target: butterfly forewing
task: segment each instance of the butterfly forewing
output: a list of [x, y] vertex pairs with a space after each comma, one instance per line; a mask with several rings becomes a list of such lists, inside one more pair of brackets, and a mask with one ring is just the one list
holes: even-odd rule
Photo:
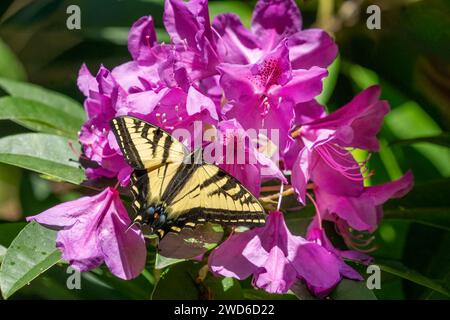
[[114, 134], [121, 150], [127, 161], [133, 168], [143, 170], [151, 170], [160, 166], [166, 163], [182, 163], [187, 153], [185, 146], [162, 129], [141, 120], [131, 117], [122, 117], [114, 118], [111, 122]]

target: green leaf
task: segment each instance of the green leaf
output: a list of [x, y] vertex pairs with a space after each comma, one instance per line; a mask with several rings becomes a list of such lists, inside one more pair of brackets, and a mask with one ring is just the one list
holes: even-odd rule
[[318, 298], [312, 295], [305, 284], [299, 281], [298, 281], [292, 285], [290, 289], [291, 293], [292, 291], [296, 297], [300, 300], [317, 300]]
[[442, 229], [450, 231], [450, 220], [449, 207], [445, 208], [420, 208], [398, 209], [390, 209], [384, 211], [384, 219], [395, 219], [408, 220], [420, 223]]
[[439, 179], [439, 180], [423, 182], [416, 185], [411, 192], [401, 199], [393, 199], [384, 205], [384, 215], [385, 219], [395, 219], [412, 221], [428, 225], [446, 230], [450, 230], [450, 200], [447, 194], [450, 187], [450, 179]]
[[9, 47], [0, 39], [0, 76], [3, 77], [16, 80], [26, 80], [26, 75], [25, 70], [23, 66]]
[[327, 103], [331, 96], [334, 90], [339, 73], [340, 67], [340, 56], [337, 56], [335, 60], [333, 62], [328, 68], [328, 76], [324, 79], [323, 84], [323, 88], [322, 92], [316, 99], [319, 103], [324, 105]]
[[445, 296], [450, 297], [450, 292], [439, 283], [425, 276], [414, 270], [409, 269], [400, 262], [377, 259], [376, 263], [382, 271], [392, 274], [420, 285], [438, 292], [445, 295]]
[[334, 300], [378, 300], [372, 290], [368, 289], [365, 281], [356, 281], [345, 279], [343, 279], [333, 291], [330, 295], [330, 298]]
[[293, 294], [272, 294], [260, 289], [251, 289], [245, 288], [247, 289], [243, 289], [244, 298], [248, 300], [297, 300], [296, 296]]
[[155, 267], [155, 269], [163, 269], [174, 264], [186, 261], [185, 259], [180, 259], [165, 257], [159, 254], [156, 254]]
[[[344, 74], [348, 75], [358, 89], [362, 90], [369, 86], [381, 83], [383, 89], [382, 98], [387, 99], [395, 105], [391, 111], [385, 118], [384, 126], [390, 131], [394, 138], [394, 141], [415, 139], [425, 137], [439, 136], [443, 134], [442, 130], [436, 122], [419, 103], [406, 97], [397, 89], [379, 77], [376, 72], [355, 64], [344, 62], [342, 65]], [[410, 146], [428, 160], [429, 160], [440, 173], [444, 177], [450, 176], [450, 168], [448, 164], [450, 161], [450, 152], [448, 148], [444, 147], [440, 144], [420, 143], [415, 143]], [[380, 156], [388, 156], [387, 163], [396, 159], [389, 155], [390, 149], [385, 147], [381, 151]]]
[[33, 84], [11, 80], [4, 78], [0, 78], [0, 87], [12, 96], [36, 101], [46, 105], [58, 108], [62, 111], [72, 115], [73, 117], [79, 119], [82, 123], [85, 119], [85, 115], [81, 104], [71, 98], [57, 92], [52, 91]]
[[[440, 135], [442, 132], [438, 125], [427, 113], [421, 106], [414, 101], [407, 101], [394, 109], [385, 117], [385, 124], [397, 139], [414, 139], [429, 136]], [[450, 176], [450, 168], [447, 163], [450, 163], [450, 150], [447, 148], [439, 145], [426, 143], [417, 143], [412, 145], [412, 147], [429, 160], [444, 177]], [[410, 129], [414, 127], [414, 131]]]
[[5, 119], [14, 121], [32, 130], [48, 133], [52, 133], [57, 135], [61, 135], [72, 138], [77, 138], [77, 132], [83, 123], [81, 119], [75, 117], [70, 114], [63, 111], [57, 106], [52, 106], [31, 100], [15, 97], [2, 97], [0, 100], [0, 120]]
[[250, 27], [251, 20], [252, 14], [252, 7], [248, 6], [245, 2], [237, 1], [221, 1], [219, 2], [209, 2], [208, 9], [209, 7], [209, 14], [212, 22], [213, 18], [220, 14], [232, 12], [240, 17], [241, 21], [246, 27]]
[[0, 287], [4, 298], [6, 299], [54, 265], [61, 259], [59, 250], [55, 247], [56, 231], [45, 228], [34, 222], [30, 222], [19, 234], [8, 249], [4, 258], [0, 271]]
[[201, 293], [196, 281], [200, 267], [200, 263], [195, 263], [191, 261], [187, 261], [173, 265], [165, 269], [161, 275], [159, 280], [156, 285], [152, 295], [152, 300], [197, 300]]
[[7, 251], [7, 250], [4, 246], [0, 245], [0, 264], [1, 264]]
[[79, 168], [77, 163], [69, 160], [76, 157], [69, 145], [69, 140], [63, 137], [45, 134], [35, 133], [27, 133], [4, 137], [0, 141], [0, 161], [8, 164], [17, 166], [44, 174], [60, 180], [78, 184], [84, 180], [84, 175], [83, 170]]
[[2, 245], [6, 247], [8, 247], [15, 238], [26, 225], [26, 222], [18, 222], [14, 223], [6, 222], [0, 224], [0, 245]]
[[409, 145], [419, 143], [429, 143], [443, 146], [449, 148], [450, 148], [450, 132], [446, 132], [441, 134], [433, 136], [424, 137], [420, 137], [409, 139], [403, 139], [395, 140], [390, 143], [392, 145]]
[[206, 278], [202, 283], [207, 289], [209, 299], [220, 300], [242, 300], [244, 297], [241, 287], [238, 280], [231, 278], [216, 277], [209, 273]]

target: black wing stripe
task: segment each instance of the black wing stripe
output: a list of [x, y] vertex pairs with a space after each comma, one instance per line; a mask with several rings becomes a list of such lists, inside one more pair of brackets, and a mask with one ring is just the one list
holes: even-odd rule
[[132, 174], [130, 179], [131, 184], [130, 189], [133, 197], [133, 201], [131, 205], [135, 213], [138, 214], [139, 210], [143, 207], [147, 200], [148, 190], [149, 181], [147, 172], [143, 170], [135, 170]]
[[136, 168], [143, 169], [144, 166], [139, 156], [139, 154], [133, 142], [127, 129], [126, 124], [123, 118], [115, 118], [111, 120], [112, 123], [112, 127], [117, 130], [113, 130], [115, 136], [120, 145], [125, 157], [131, 166]]
[[169, 151], [171, 146], [173, 142], [173, 138], [169, 137], [171, 136], [166, 136], [164, 143], [164, 149], [162, 158], [162, 162], [166, 162], [169, 156]]
[[172, 179], [169, 183], [161, 198], [161, 200], [170, 206], [172, 201], [177, 194], [185, 185], [190, 179], [192, 175], [195, 171], [196, 166], [192, 165], [180, 164], [177, 170]]

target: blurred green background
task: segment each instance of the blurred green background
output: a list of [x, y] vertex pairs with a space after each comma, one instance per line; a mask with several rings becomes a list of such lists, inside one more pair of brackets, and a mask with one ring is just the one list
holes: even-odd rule
[[[398, 178], [408, 169], [413, 169], [416, 181], [416, 187], [406, 198], [389, 202], [385, 207], [385, 219], [376, 233], [374, 256], [382, 267], [382, 289], [373, 291], [379, 299], [429, 299], [446, 297], [432, 289], [439, 285], [448, 290], [450, 286], [450, 185], [449, 181], [450, 171], [450, 1], [440, 0], [347, 0], [297, 1], [302, 11], [304, 28], [321, 27], [333, 34], [340, 48], [340, 59], [330, 67], [330, 75], [322, 99], [331, 111], [346, 103], [358, 92], [372, 84], [379, 83], [382, 87], [382, 97], [390, 102], [392, 111], [386, 118], [380, 137], [382, 147], [380, 152], [372, 156], [370, 166], [376, 173], [367, 183], [373, 184], [385, 182]], [[0, 77], [31, 82], [67, 95], [81, 102], [83, 98], [76, 88], [76, 78], [80, 65], [85, 62], [94, 73], [101, 64], [111, 68], [130, 59], [126, 45], [128, 29], [135, 20], [144, 15], [153, 15], [160, 41], [170, 41], [162, 25], [163, 0], [99, 0], [95, 1], [31, 0], [1, 0], [0, 5]], [[49, 181], [32, 172], [0, 163], [0, 256], [23, 226], [24, 216], [35, 214], [57, 203], [78, 197], [82, 191], [68, 184]], [[114, 298], [148, 298], [153, 289], [155, 273], [150, 272], [128, 283], [117, 279], [100, 269], [83, 275], [83, 290], [67, 290], [66, 285], [66, 267], [55, 267], [13, 296], [14, 299], [33, 298], [67, 299]], [[250, 26], [251, 15], [255, 1], [210, 1], [210, 13], [212, 17], [219, 13], [231, 11], [238, 14], [246, 26]], [[81, 7], [81, 30], [67, 30], [66, 25], [66, 7], [75, 3]], [[381, 7], [381, 30], [369, 30], [366, 26], [367, 14], [366, 9], [371, 3]], [[0, 137], [28, 131], [12, 121], [0, 120]], [[264, 298], [273, 297], [259, 292], [247, 290], [249, 283], [243, 283], [241, 298]]]

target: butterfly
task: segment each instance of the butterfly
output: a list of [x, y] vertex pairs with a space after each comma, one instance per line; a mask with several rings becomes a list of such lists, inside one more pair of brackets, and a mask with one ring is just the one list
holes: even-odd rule
[[132, 207], [137, 215], [133, 222], [148, 227], [150, 234], [157, 234], [161, 240], [169, 232], [179, 233], [184, 227], [194, 228], [198, 225], [210, 222], [223, 225], [244, 226], [250, 227], [261, 226], [265, 224], [265, 211], [257, 198], [253, 195], [232, 176], [213, 164], [206, 163], [201, 160], [201, 148], [191, 154], [183, 144], [161, 128], [136, 118], [128, 116], [123, 116], [111, 119], [111, 127], [120, 148], [128, 164], [134, 169], [130, 179], [130, 190], [133, 196]]

